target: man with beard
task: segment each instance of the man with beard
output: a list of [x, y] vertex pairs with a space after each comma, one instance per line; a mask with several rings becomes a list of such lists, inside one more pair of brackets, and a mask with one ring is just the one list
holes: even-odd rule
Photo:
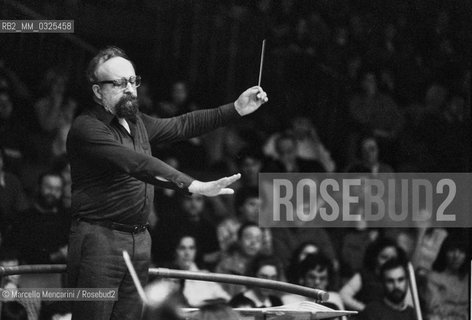
[[63, 186], [63, 179], [58, 173], [48, 172], [41, 175], [38, 182], [39, 189], [37, 198], [34, 202], [31, 208], [20, 213], [16, 222], [13, 233], [14, 240], [12, 244], [17, 245], [20, 252], [20, 259], [24, 264], [34, 264], [65, 263], [67, 252], [67, 237], [70, 221], [69, 223], [68, 215], [62, 206]]
[[390, 259], [381, 268], [381, 274], [384, 291], [384, 296], [382, 300], [370, 302], [358, 317], [362, 320], [396, 320], [400, 319], [405, 320], [415, 320], [416, 316], [413, 308], [406, 303], [405, 299], [408, 288], [408, 280], [406, 267], [403, 262], [397, 259]]
[[88, 288], [118, 288], [118, 301], [95, 301], [73, 302], [73, 319], [139, 319], [142, 312], [142, 304], [122, 257], [122, 250], [128, 250], [141, 283], [147, 283], [150, 258], [151, 240], [147, 227], [147, 223], [154, 192], [154, 185], [178, 190], [185, 193], [194, 193], [206, 196], [216, 196], [222, 194], [232, 194], [233, 190], [227, 187], [240, 178], [239, 174], [208, 182], [201, 182], [173, 168], [151, 154], [151, 144], [169, 143], [201, 135], [220, 126], [233, 122], [242, 116], [252, 113], [268, 100], [265, 92], [258, 86], [245, 90], [235, 102], [213, 109], [201, 110], [166, 119], [156, 119], [139, 112], [137, 101], [137, 88], [140, 84], [141, 78], [135, 74], [134, 66], [123, 51], [115, 47], [109, 47], [102, 50], [91, 60], [87, 72], [95, 103], [76, 118], [68, 135], [67, 150], [70, 161], [72, 182], [72, 223], [69, 240], [68, 273], [69, 287]]

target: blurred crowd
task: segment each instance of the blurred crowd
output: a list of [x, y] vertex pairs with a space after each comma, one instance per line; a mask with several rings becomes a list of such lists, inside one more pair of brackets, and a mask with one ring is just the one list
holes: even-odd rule
[[[243, 26], [251, 22], [268, 38], [267, 61], [263, 85], [271, 100], [261, 111], [245, 120], [203, 136], [174, 144], [153, 146], [153, 154], [174, 167], [199, 179], [211, 179], [240, 172], [243, 178], [234, 185], [235, 195], [210, 198], [194, 195], [189, 197], [172, 190], [156, 188], [154, 209], [150, 217], [153, 265], [192, 271], [202, 270], [286, 281], [330, 292], [330, 300], [324, 303], [331, 308], [361, 311], [359, 319], [370, 319], [369, 315], [385, 308], [405, 312], [412, 303], [411, 294], [402, 286], [391, 288], [387, 280], [394, 276], [408, 278], [406, 263], [411, 262], [415, 268], [422, 311], [425, 319], [467, 319], [470, 280], [471, 234], [469, 229], [418, 228], [414, 229], [374, 229], [362, 224], [357, 228], [262, 228], [257, 225], [261, 200], [258, 193], [258, 173], [266, 172], [359, 172], [372, 174], [399, 172], [466, 172], [470, 170], [470, 73], [467, 47], [463, 43], [461, 25], [449, 10], [440, 10], [424, 24], [406, 10], [388, 11], [387, 5], [372, 6], [371, 10], [338, 4], [261, 0], [253, 3], [233, 2], [221, 5], [215, 19], [223, 23], [229, 15]], [[71, 182], [66, 150], [67, 133], [75, 116], [83, 109], [69, 84], [70, 72], [55, 66], [43, 74], [38, 89], [24, 84], [14, 65], [9, 65], [0, 57], [0, 266], [65, 263], [71, 200]], [[282, 294], [264, 289], [185, 280], [178, 283], [183, 305], [199, 306], [207, 300], [222, 299], [234, 307], [267, 307], [305, 300], [300, 296]], [[202, 108], [210, 102], [200, 98], [188, 80], [169, 81], [169, 92], [166, 96], [156, 94], [151, 80], [137, 88], [141, 111], [157, 117], [171, 117]], [[14, 319], [52, 319], [52, 315], [68, 314], [67, 308], [59, 304], [23, 303], [3, 305], [2, 320], [10, 314], [25, 315]], [[10, 288], [39, 284], [34, 278], [11, 276], [4, 279], [3, 287]], [[245, 64], [249, 54], [237, 54], [236, 65]], [[40, 284], [62, 284], [63, 279], [48, 278]], [[235, 51], [245, 52], [241, 42], [235, 41]], [[388, 303], [376, 306], [379, 299]]]

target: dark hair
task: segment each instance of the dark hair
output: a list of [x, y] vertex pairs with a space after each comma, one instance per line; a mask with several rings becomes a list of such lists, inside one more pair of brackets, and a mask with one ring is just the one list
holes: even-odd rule
[[393, 258], [395, 259], [390, 259], [383, 264], [380, 269], [380, 275], [383, 280], [385, 272], [399, 268], [403, 268], [406, 276], [408, 277], [407, 267], [405, 261], [404, 261], [401, 259], [397, 259]]
[[92, 59], [89, 63], [86, 71], [86, 75], [87, 79], [90, 83], [94, 83], [98, 81], [96, 73], [98, 66], [111, 59], [115, 57], [121, 57], [131, 62], [125, 52], [121, 49], [115, 46], [108, 46], [97, 53]]
[[241, 226], [238, 230], [237, 235], [239, 241], [242, 237], [242, 233], [243, 235], [244, 230], [250, 227], [256, 227], [260, 229], [260, 227], [255, 223], [251, 222], [247, 222], [242, 225]]
[[307, 246], [311, 245], [317, 248], [319, 253], [321, 250], [319, 246], [315, 243], [311, 241], [306, 241], [301, 244], [293, 251], [287, 271], [287, 275], [289, 282], [297, 284], [299, 277], [299, 269], [301, 261], [299, 261], [299, 257], [301, 253]]
[[28, 318], [27, 312], [25, 307], [20, 303], [16, 301], [9, 301], [3, 303], [1, 312], [0, 317], [3, 320], [27, 320]]
[[174, 253], [180, 245], [182, 239], [187, 238], [191, 238], [194, 240], [195, 246], [197, 252], [198, 254], [198, 246], [197, 239], [195, 236], [188, 233], [181, 233], [183, 234], [179, 234], [172, 242], [172, 248]]
[[252, 261], [248, 267], [247, 274], [247, 275], [252, 277], [256, 277], [258, 272], [263, 266], [267, 266], [267, 265], [275, 267], [277, 271], [278, 277], [279, 278], [281, 277], [282, 269], [281, 263], [277, 257], [272, 255], [268, 255], [260, 254], [255, 257]]
[[460, 232], [458, 236], [453, 236], [449, 235], [444, 241], [439, 252], [437, 257], [432, 266], [434, 270], [438, 272], [442, 272], [446, 269], [447, 265], [447, 252], [451, 250], [458, 249], [465, 253], [465, 259], [462, 265], [458, 271], [460, 276], [463, 277], [468, 273], [468, 261], [470, 261], [470, 250], [467, 239], [461, 239], [461, 235]]
[[235, 205], [236, 212], [239, 216], [239, 208], [243, 205], [244, 205], [245, 201], [251, 198], [258, 198], [259, 196], [259, 191], [257, 187], [251, 186], [246, 186], [239, 189], [238, 189], [235, 195], [234, 205]]
[[380, 238], [368, 246], [365, 253], [363, 265], [366, 270], [374, 271], [377, 266], [377, 257], [382, 250], [388, 247], [393, 247], [397, 251], [397, 255], [399, 260], [406, 261], [406, 253], [397, 245], [395, 241], [389, 238]]
[[318, 269], [323, 270], [327, 270], [328, 274], [329, 284], [333, 284], [334, 270], [333, 263], [327, 256], [320, 252], [315, 254], [308, 254], [304, 260], [300, 263], [299, 270], [299, 277], [304, 277], [311, 270]]

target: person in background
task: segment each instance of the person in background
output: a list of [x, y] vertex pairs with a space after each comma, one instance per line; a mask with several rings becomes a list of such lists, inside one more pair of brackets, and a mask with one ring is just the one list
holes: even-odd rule
[[[262, 201], [259, 197], [259, 189], [255, 186], [243, 186], [236, 191], [234, 204], [236, 213], [236, 219], [232, 218], [228, 218], [220, 223], [217, 228], [219, 235], [219, 240], [224, 243], [220, 243], [220, 247], [226, 247], [237, 239], [236, 233], [237, 229], [234, 228], [232, 222], [227, 220], [232, 220], [238, 227], [245, 223], [252, 223], [259, 224], [259, 214], [262, 202]], [[273, 252], [272, 239], [272, 234], [270, 228], [261, 228], [263, 234], [262, 253], [269, 255]]]
[[164, 118], [176, 116], [180, 115], [187, 112], [197, 110], [197, 107], [190, 97], [189, 89], [187, 83], [182, 80], [178, 80], [172, 83], [169, 101], [161, 102], [159, 105], [158, 112], [159, 116]]
[[359, 167], [365, 168], [370, 172], [375, 175], [379, 173], [390, 173], [394, 172], [393, 168], [389, 165], [380, 161], [379, 156], [379, 148], [377, 140], [373, 135], [368, 135], [360, 139], [359, 146], [359, 153], [360, 157], [359, 161], [352, 164], [348, 165], [347, 172], [360, 172]]
[[380, 270], [381, 281], [383, 286], [383, 291], [382, 299], [373, 301], [367, 304], [364, 310], [359, 315], [359, 320], [394, 320], [398, 319], [407, 320], [416, 320], [416, 315], [414, 309], [406, 303], [406, 299], [408, 287], [408, 274], [405, 262], [397, 259], [391, 259], [383, 264]]
[[[307, 117], [301, 116], [297, 116], [290, 121], [290, 128], [287, 130], [296, 138], [296, 154], [299, 159], [311, 161], [316, 161], [322, 164], [326, 172], [332, 172], [336, 169], [336, 165], [332, 159], [330, 154], [323, 144], [312, 121]], [[278, 158], [278, 154], [276, 150], [276, 140], [283, 134], [279, 133], [275, 133], [269, 138], [265, 144], [264, 149], [265, 154], [274, 158]]]
[[0, 212], [2, 220], [2, 224], [1, 228], [4, 234], [4, 238], [8, 240], [12, 225], [18, 217], [18, 213], [28, 208], [29, 202], [24, 192], [22, 184], [16, 175], [6, 170], [5, 165], [6, 155], [5, 150], [0, 144]]
[[330, 236], [324, 228], [305, 228], [301, 226], [300, 227], [282, 228], [273, 228], [272, 230], [273, 252], [277, 254], [278, 258], [282, 261], [285, 269], [289, 266], [290, 260], [294, 251], [304, 243], [309, 242], [314, 244], [324, 252], [335, 265], [336, 270], [338, 265], [337, 255], [332, 241]]
[[[202, 305], [207, 301], [217, 299], [221, 299], [225, 301], [229, 301], [230, 297], [227, 292], [225, 292], [219, 283], [213, 282], [208, 282], [192, 280], [183, 280], [181, 283], [181, 290], [186, 304], [190, 307], [197, 307]], [[197, 243], [194, 237], [188, 235], [184, 235], [180, 237], [176, 247], [175, 248], [175, 258], [171, 266], [178, 268], [177, 269], [189, 271], [206, 271], [200, 269], [197, 264]]]
[[[297, 284], [311, 288], [325, 291], [329, 293], [329, 299], [321, 304], [334, 309], [339, 310], [343, 310], [344, 306], [340, 296], [337, 292], [332, 291], [332, 287], [335, 277], [335, 273], [332, 261], [326, 256], [320, 252], [313, 254], [309, 254], [299, 263]], [[289, 304], [294, 302], [307, 300], [308, 298], [297, 295], [287, 294], [281, 297], [284, 304]]]
[[468, 318], [468, 305], [470, 301], [470, 293], [469, 289], [470, 277], [470, 263], [471, 259], [470, 252], [470, 244], [463, 238], [459, 236], [449, 235], [444, 242], [437, 258], [433, 265], [433, 270], [427, 274], [426, 283], [426, 287], [423, 291], [428, 319], [435, 320], [449, 319], [460, 320]]
[[264, 163], [264, 157], [261, 151], [254, 147], [245, 147], [238, 153], [236, 162], [239, 172], [241, 172], [241, 178], [238, 184], [242, 187], [246, 186], [249, 187], [258, 187], [258, 182], [259, 174], [262, 170]]
[[156, 227], [153, 231], [153, 252], [157, 262], [167, 261], [173, 258], [174, 250], [168, 243], [177, 243], [179, 235], [183, 233], [193, 236], [199, 245], [199, 254], [203, 257], [208, 254], [211, 254], [219, 250], [216, 228], [211, 221], [206, 199], [202, 195], [194, 194], [190, 197], [179, 194], [177, 200], [178, 207], [173, 210], [172, 214], [166, 213], [166, 219], [163, 219], [157, 223]]
[[327, 172], [319, 160], [306, 160], [299, 157], [297, 153], [297, 139], [292, 133], [286, 132], [277, 137], [275, 141], [275, 150], [278, 157], [273, 162], [269, 164], [266, 170], [268, 172], [296, 172], [294, 173], [303, 172]]
[[301, 262], [310, 254], [316, 254], [320, 252], [320, 249], [315, 243], [307, 241], [307, 242], [302, 243], [299, 247], [295, 249], [290, 260], [286, 273], [289, 282], [291, 283], [298, 284], [300, 275], [299, 267]]
[[[66, 153], [66, 143], [67, 135], [71, 127], [72, 123], [77, 107], [77, 102], [69, 96], [67, 89], [68, 83], [68, 76], [61, 70], [51, 69], [46, 72], [42, 85], [43, 87], [41, 91], [44, 95], [34, 104], [34, 108], [39, 126], [41, 130], [41, 140], [38, 141], [42, 150], [41, 154], [44, 156], [58, 156]], [[43, 152], [46, 150], [50, 152]]]
[[354, 274], [340, 290], [340, 294], [344, 304], [349, 310], [361, 311], [365, 309], [366, 304], [381, 297], [383, 292], [382, 283], [380, 277], [380, 268], [385, 262], [391, 259], [399, 259], [406, 262], [405, 253], [397, 245], [394, 241], [387, 238], [380, 238], [369, 245], [364, 256], [364, 264], [362, 270]]
[[55, 172], [45, 172], [40, 177], [38, 183], [38, 194], [31, 208], [19, 214], [12, 232], [13, 238], [18, 245], [22, 261], [27, 264], [39, 264], [64, 263], [67, 256], [67, 235], [69, 231], [70, 223], [69, 213], [63, 207], [62, 200], [64, 183], [60, 174]]
[[[271, 290], [258, 287], [253, 287], [238, 294], [231, 299], [230, 304], [233, 308], [242, 308], [246, 307], [253, 308], [262, 308], [273, 307], [282, 305], [282, 302], [278, 296]], [[269, 280], [279, 281], [282, 277], [282, 272], [281, 265], [275, 256], [259, 255], [253, 260], [248, 269], [249, 269], [247, 275], [253, 277]]]
[[11, 165], [11, 168], [14, 173], [18, 174], [23, 160], [28, 155], [28, 151], [31, 147], [29, 140], [31, 133], [23, 124], [20, 117], [22, 116], [17, 109], [15, 104], [11, 97], [10, 92], [5, 89], [0, 89], [0, 146], [2, 146], [5, 158], [4, 161]]
[[[254, 223], [248, 222], [241, 226], [238, 231], [238, 241], [232, 246], [229, 249], [225, 254], [224, 252], [221, 260], [215, 268], [215, 272], [228, 274], [241, 275], [246, 275], [249, 266], [255, 257], [261, 252], [262, 244], [262, 231], [258, 225]], [[238, 285], [228, 285], [224, 285], [224, 289], [233, 297], [245, 288]]]

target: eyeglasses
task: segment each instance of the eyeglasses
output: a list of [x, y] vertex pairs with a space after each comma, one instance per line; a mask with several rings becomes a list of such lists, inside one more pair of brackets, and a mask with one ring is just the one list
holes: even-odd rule
[[140, 86], [141, 82], [141, 77], [139, 76], [131, 76], [129, 79], [123, 78], [115, 80], [111, 80], [99, 81], [93, 83], [96, 84], [103, 84], [107, 83], [111, 84], [115, 87], [117, 88], [124, 89], [128, 86], [128, 83], [130, 83], [137, 88], [138, 87]]

